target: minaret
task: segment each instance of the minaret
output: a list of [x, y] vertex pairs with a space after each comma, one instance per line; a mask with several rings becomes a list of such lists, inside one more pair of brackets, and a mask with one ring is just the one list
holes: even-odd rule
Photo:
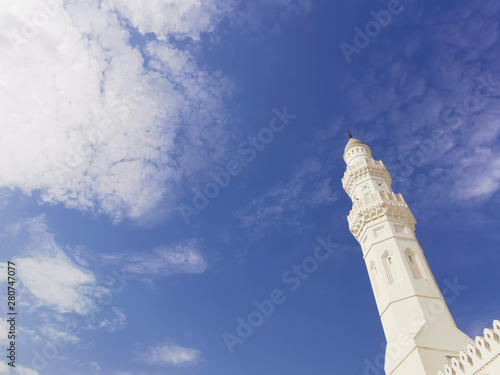
[[344, 189], [352, 200], [353, 206], [348, 216], [349, 229], [361, 246], [387, 342], [385, 361], [385, 371], [387, 375], [433, 375], [469, 344], [475, 344], [472, 340], [457, 328], [429, 267], [415, 234], [416, 221], [401, 194], [395, 194], [391, 188], [392, 179], [383, 163], [372, 158], [371, 151], [367, 145], [356, 139], [349, 132], [349, 139], [343, 156], [347, 169], [342, 180]]

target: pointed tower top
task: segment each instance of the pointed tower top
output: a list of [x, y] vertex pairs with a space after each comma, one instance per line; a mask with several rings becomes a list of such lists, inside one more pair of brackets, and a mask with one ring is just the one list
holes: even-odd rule
[[349, 139], [353, 138], [352, 134], [350, 130], [346, 130], [346, 131], [348, 134]]

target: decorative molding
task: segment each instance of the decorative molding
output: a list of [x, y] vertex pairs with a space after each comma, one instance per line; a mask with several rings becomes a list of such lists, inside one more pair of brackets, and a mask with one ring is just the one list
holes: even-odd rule
[[355, 182], [362, 178], [367, 177], [382, 177], [388, 184], [390, 186], [392, 182], [392, 178], [382, 162], [383, 161], [376, 161], [371, 158], [369, 159], [362, 160], [348, 166], [343, 178], [342, 177], [342, 182], [344, 190], [351, 196], [354, 188]]
[[389, 193], [382, 191], [371, 193], [353, 203], [353, 207], [348, 216], [349, 229], [359, 242], [363, 230], [369, 223], [383, 217], [401, 220], [410, 225], [413, 231], [415, 226], [416, 221], [408, 206], [404, 200], [401, 194]]

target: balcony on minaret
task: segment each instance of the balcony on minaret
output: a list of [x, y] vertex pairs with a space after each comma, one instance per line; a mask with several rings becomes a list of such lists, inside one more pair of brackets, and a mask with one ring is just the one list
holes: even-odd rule
[[366, 230], [381, 221], [389, 221], [388, 227], [391, 229], [385, 234], [388, 236], [414, 236], [416, 220], [411, 212], [402, 195], [391, 192], [380, 191], [373, 193], [369, 193], [353, 202], [353, 208], [351, 209], [347, 218], [350, 231], [359, 242], [364, 246], [364, 234]]
[[[343, 187], [354, 202], [357, 198], [354, 191], [357, 186], [363, 182], [374, 181], [378, 181], [385, 184], [385, 189], [389, 191], [391, 190], [392, 179], [382, 161], [377, 161], [370, 157], [360, 159], [354, 163], [348, 165], [343, 177], [342, 180]], [[374, 186], [372, 190], [376, 190]]]

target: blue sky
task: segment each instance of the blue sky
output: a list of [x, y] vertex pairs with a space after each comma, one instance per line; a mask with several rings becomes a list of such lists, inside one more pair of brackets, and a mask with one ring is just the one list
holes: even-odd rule
[[[500, 67], [499, 3], [495, 1], [448, 1], [194, 0], [8, 1], [0, 6], [0, 119], [0, 282], [4, 285], [1, 298], [6, 301], [6, 262], [17, 263], [18, 328], [16, 369], [7, 367], [6, 358], [0, 358], [0, 373], [16, 375], [198, 375], [363, 374], [383, 351], [384, 336], [359, 245], [349, 231], [346, 218], [352, 203], [340, 185], [345, 167], [342, 157], [348, 130], [371, 147], [375, 159], [383, 160], [394, 180], [393, 191], [403, 194], [418, 222], [417, 236], [441, 289], [454, 282], [464, 286], [449, 305], [459, 328], [474, 338], [499, 317], [498, 262], [500, 191]], [[290, 278], [293, 268], [312, 255], [319, 243], [335, 251], [300, 282]], [[247, 321], [258, 305], [268, 313], [254, 330], [228, 345], [226, 337], [236, 337], [240, 318]], [[7, 346], [7, 322], [2, 317], [0, 343]], [[356, 38], [358, 28], [372, 35]], [[0, 314], [6, 316], [6, 303], [1, 304]], [[202, 190], [212, 198], [198, 197]]]

